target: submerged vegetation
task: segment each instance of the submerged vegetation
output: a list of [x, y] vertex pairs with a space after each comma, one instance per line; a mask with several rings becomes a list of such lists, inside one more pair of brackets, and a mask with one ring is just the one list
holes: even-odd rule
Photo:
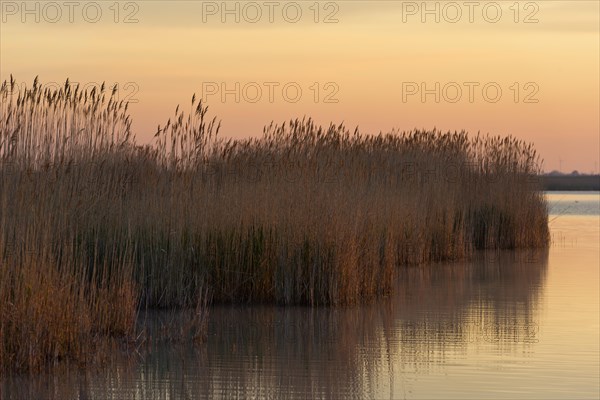
[[218, 302], [260, 302], [316, 305], [357, 303], [391, 292], [399, 266], [467, 258], [474, 250], [546, 247], [549, 239], [546, 203], [538, 187], [539, 159], [531, 145], [513, 138], [469, 136], [464, 132], [412, 131], [368, 136], [335, 124], [323, 129], [308, 118], [266, 127], [261, 138], [221, 140], [217, 120], [207, 118], [207, 107], [193, 97], [190, 115], [177, 108], [174, 118], [158, 129], [151, 145], [137, 146], [126, 105], [102, 87], [83, 91], [67, 82], [59, 89], [46, 89], [36, 81], [31, 88], [16, 91], [12, 78], [0, 90], [0, 369], [33, 369], [62, 358], [85, 360], [104, 337], [133, 338], [139, 308], [195, 308], [195, 315], [206, 314], [206, 297]]

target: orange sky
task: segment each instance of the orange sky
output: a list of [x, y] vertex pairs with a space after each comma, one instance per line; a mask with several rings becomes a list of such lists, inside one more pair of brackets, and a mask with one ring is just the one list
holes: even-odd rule
[[[0, 78], [4, 80], [12, 73], [20, 83], [29, 84], [37, 74], [43, 82], [63, 82], [66, 77], [83, 84], [103, 81], [120, 84], [122, 98], [138, 101], [130, 106], [138, 139], [146, 142], [159, 124], [169, 118], [178, 104], [188, 104], [193, 93], [205, 97], [212, 111], [223, 120], [223, 135], [239, 137], [261, 134], [264, 124], [310, 114], [322, 123], [345, 121], [350, 128], [359, 125], [365, 133], [375, 133], [392, 129], [434, 128], [517, 136], [534, 143], [545, 160], [545, 169], [598, 171], [600, 146], [599, 91], [599, 2], [552, 1], [516, 2], [428, 2], [425, 11], [422, 2], [360, 1], [324, 2], [228, 2], [229, 15], [220, 2], [181, 1], [123, 2], [79, 2], [71, 10], [60, 1], [51, 6], [41, 3], [3, 1], [0, 34]], [[421, 89], [430, 90], [423, 98]], [[230, 90], [223, 98], [222, 88]], [[497, 88], [503, 93], [496, 99]]]

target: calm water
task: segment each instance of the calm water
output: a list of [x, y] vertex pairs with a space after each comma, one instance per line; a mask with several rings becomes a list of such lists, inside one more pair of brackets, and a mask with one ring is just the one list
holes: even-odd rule
[[127, 358], [116, 352], [106, 366], [87, 369], [65, 368], [50, 375], [5, 378], [0, 385], [0, 398], [123, 399], [244, 398], [450, 398], [456, 399], [481, 398], [600, 398], [599, 307], [600, 193], [549, 193], [553, 244], [549, 251], [530, 251], [481, 254], [471, 263], [436, 265], [403, 270], [395, 296], [374, 304], [352, 308], [215, 307], [211, 311], [208, 342], [205, 346], [162, 345]]

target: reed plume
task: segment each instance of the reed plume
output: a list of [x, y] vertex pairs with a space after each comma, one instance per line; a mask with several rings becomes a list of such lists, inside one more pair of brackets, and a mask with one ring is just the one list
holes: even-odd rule
[[132, 337], [138, 308], [190, 308], [206, 314], [206, 297], [218, 302], [260, 302], [286, 304], [331, 305], [364, 302], [391, 292], [400, 266], [468, 258], [475, 250], [544, 247], [548, 245], [547, 207], [536, 178], [540, 171], [540, 159], [531, 145], [511, 137], [468, 136], [466, 132], [413, 131], [366, 135], [341, 125], [320, 126], [308, 117], [265, 127], [261, 138], [224, 139], [219, 136], [220, 121], [208, 117], [208, 107], [193, 97], [189, 115], [178, 107], [173, 118], [158, 128], [151, 145], [137, 146], [127, 108], [106, 85], [83, 91], [67, 81], [61, 89], [45, 89], [36, 79], [31, 87], [16, 91], [12, 77], [0, 89], [0, 366], [9, 369], [34, 369], [60, 358], [84, 359], [101, 337]]

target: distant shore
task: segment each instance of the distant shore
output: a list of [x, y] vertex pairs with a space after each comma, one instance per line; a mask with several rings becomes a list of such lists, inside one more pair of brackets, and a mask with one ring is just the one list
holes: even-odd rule
[[541, 177], [544, 190], [567, 191], [600, 191], [600, 175], [543, 175]]

